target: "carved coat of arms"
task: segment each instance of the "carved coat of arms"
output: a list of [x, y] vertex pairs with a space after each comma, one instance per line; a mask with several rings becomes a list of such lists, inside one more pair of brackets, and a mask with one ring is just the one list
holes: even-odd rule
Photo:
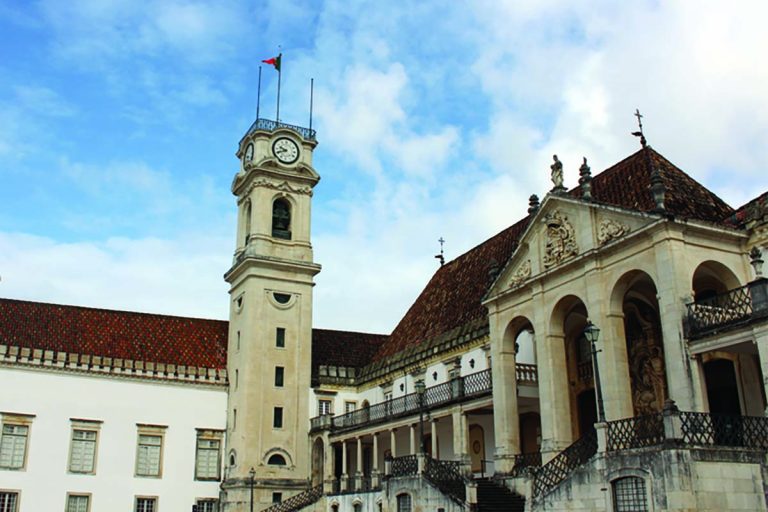
[[573, 227], [567, 219], [560, 211], [556, 210], [545, 216], [544, 221], [546, 228], [546, 240], [545, 253], [543, 259], [544, 268], [548, 268], [561, 262], [570, 257], [577, 255], [579, 251], [575, 238], [575, 232]]

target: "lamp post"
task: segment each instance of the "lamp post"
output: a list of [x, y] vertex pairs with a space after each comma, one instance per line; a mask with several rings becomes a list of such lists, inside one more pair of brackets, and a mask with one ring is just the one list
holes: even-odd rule
[[250, 512], [254, 512], [254, 485], [255, 471], [253, 467], [252, 467], [249, 472], [250, 482]]
[[423, 379], [421, 379], [416, 381], [415, 386], [415, 390], [418, 397], [419, 405], [419, 416], [420, 436], [420, 440], [419, 444], [420, 448], [420, 452], [422, 455], [426, 452], [424, 444], [424, 429], [423, 425], [424, 399], [425, 391], [426, 387]]
[[605, 421], [605, 417], [602, 390], [597, 355], [596, 342], [598, 339], [600, 333], [600, 329], [588, 320], [587, 324], [583, 332], [586, 339], [591, 345], [592, 362], [596, 393], [598, 422], [602, 423]]

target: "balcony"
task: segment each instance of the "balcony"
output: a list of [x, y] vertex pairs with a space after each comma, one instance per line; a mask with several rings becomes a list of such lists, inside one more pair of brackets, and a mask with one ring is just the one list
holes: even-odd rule
[[687, 304], [687, 313], [686, 318], [688, 339], [694, 339], [725, 330], [749, 324], [756, 320], [768, 318], [768, 279], [760, 278], [744, 286], [710, 297]]
[[[419, 410], [419, 399], [417, 393], [411, 393], [400, 397], [334, 417], [327, 415], [318, 416], [310, 420], [312, 430], [328, 429], [334, 432], [342, 432], [387, 422], [395, 418], [416, 414]], [[482, 397], [491, 394], [492, 390], [491, 370], [489, 369], [461, 377], [438, 385], [427, 388], [424, 394], [424, 409], [428, 410], [453, 403], [460, 402]], [[522, 384], [535, 385], [537, 381], [537, 370], [535, 365], [523, 364], [518, 364], [516, 368], [517, 381]]]
[[272, 132], [280, 128], [287, 128], [296, 132], [307, 140], [315, 140], [316, 131], [313, 129], [288, 124], [267, 119], [259, 118], [254, 121], [243, 137], [243, 139], [254, 131], [261, 131]]

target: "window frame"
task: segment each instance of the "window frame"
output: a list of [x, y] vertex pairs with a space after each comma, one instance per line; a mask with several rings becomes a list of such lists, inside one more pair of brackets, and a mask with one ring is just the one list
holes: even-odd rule
[[[101, 426], [103, 422], [99, 420], [91, 420], [71, 418], [71, 422], [70, 443], [67, 464], [67, 473], [74, 474], [91, 475], [95, 475], [97, 470], [98, 452]], [[85, 432], [92, 432], [96, 435], [93, 444], [93, 452], [90, 471], [76, 470], [72, 468], [73, 454], [76, 441], [74, 437], [76, 431]], [[89, 442], [86, 440], [76, 440], [80, 442]]]
[[[69, 507], [71, 498], [86, 498], [86, 512], [90, 512], [91, 508], [92, 497], [91, 493], [69, 492], [66, 495], [65, 508], [65, 512], [72, 512]], [[73, 512], [78, 512], [77, 510]]]
[[[329, 415], [333, 414], [333, 399], [318, 398], [318, 416]], [[327, 411], [323, 413], [323, 403], [328, 403]]]
[[219, 512], [219, 507], [220, 503], [218, 498], [213, 498], [208, 497], [204, 498], [195, 498], [195, 504], [198, 508], [197, 507], [197, 512], [209, 512], [206, 510], [199, 507], [212, 504], [214, 509], [210, 512]]
[[[197, 433], [195, 443], [195, 463], [193, 471], [193, 477], [195, 481], [221, 481], [222, 469], [222, 456], [224, 431], [215, 429], [197, 429]], [[216, 477], [206, 476], [200, 476], [199, 471], [200, 449], [200, 441], [216, 441], [218, 444], [216, 460]], [[213, 451], [209, 447], [207, 450]]]
[[[413, 500], [411, 494], [404, 492], [396, 495], [396, 512], [413, 512]], [[401, 509], [401, 498], [408, 498], [407, 510], [403, 506]]]
[[[651, 503], [648, 478], [646, 477], [635, 474], [621, 474], [610, 480], [611, 511], [616, 511], [627, 510], [625, 509], [619, 509], [619, 503], [617, 499], [617, 483], [631, 480], [638, 481], [642, 484], [637, 488], [642, 490], [642, 498], [644, 498], [644, 512], [653, 511]], [[630, 506], [636, 505], [636, 503], [629, 503]], [[629, 498], [634, 499], [637, 497], [633, 496]]]
[[145, 510], [139, 511], [138, 508], [139, 504], [139, 500], [151, 500], [154, 504], [152, 512], [158, 512], [159, 508], [159, 496], [140, 495], [136, 495], [134, 501], [133, 512], [146, 512]]
[[285, 388], [285, 366], [275, 366], [274, 381], [274, 388]]
[[276, 327], [275, 332], [275, 348], [284, 349], [286, 348], [286, 336], [287, 332], [285, 327]]
[[[284, 409], [282, 406], [273, 406], [273, 429], [283, 429], [285, 420]], [[279, 422], [278, 420], [279, 417]]]
[[13, 452], [11, 455], [11, 460], [9, 465], [3, 465], [0, 458], [0, 470], [15, 471], [26, 471], [28, 462], [32, 422], [35, 416], [30, 414], [2, 412], [0, 412], [0, 450], [2, 449], [3, 443], [7, 436], [22, 437], [17, 434], [6, 434], [5, 430], [7, 426], [10, 427], [23, 427], [27, 429], [24, 435], [24, 441], [21, 465], [17, 466], [13, 466]]
[[358, 409], [357, 408], [357, 401], [355, 401], [345, 400], [344, 405], [344, 414], [347, 414], [353, 412]]
[[[142, 478], [162, 478], [163, 474], [165, 437], [167, 426], [143, 424], [137, 424], [136, 451], [134, 469], [134, 476]], [[141, 440], [141, 436], [154, 437], [158, 437], [160, 441], [159, 447], [158, 470], [157, 474], [145, 474], [139, 473], [139, 463], [142, 445]]]
[[20, 509], [21, 494], [21, 490], [17, 489], [10, 489], [2, 488], [0, 491], [0, 495], [4, 494], [9, 497], [11, 495], [15, 496], [14, 506], [15, 507], [8, 512], [18, 512]]

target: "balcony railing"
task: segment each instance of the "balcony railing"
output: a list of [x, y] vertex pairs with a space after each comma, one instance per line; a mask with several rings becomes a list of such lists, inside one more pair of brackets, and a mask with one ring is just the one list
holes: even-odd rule
[[[416, 392], [337, 416], [321, 415], [311, 419], [311, 430], [327, 429], [338, 431], [350, 430], [360, 426], [365, 426], [388, 421], [395, 417], [402, 416], [418, 412], [419, 408], [419, 399]], [[489, 394], [492, 390], [491, 370], [487, 369], [434, 386], [426, 388], [424, 396], [424, 406], [426, 410], [458, 401], [470, 399]], [[517, 364], [516, 373], [518, 382], [530, 384], [536, 384], [538, 379], [536, 365], [524, 364]]]
[[[418, 412], [419, 408], [419, 398], [416, 392], [341, 415], [333, 417], [331, 425], [323, 424], [322, 415], [311, 419], [311, 425], [312, 429], [329, 428], [334, 431], [342, 431], [387, 421], [393, 418]], [[492, 388], [491, 375], [492, 370], [488, 369], [440, 384], [426, 389], [424, 395], [424, 409], [430, 409], [453, 402], [478, 397], [490, 393]]]
[[315, 140], [316, 130], [288, 124], [267, 119], [260, 118], [255, 120], [246, 133], [243, 138], [244, 138], [249, 134], [255, 131], [264, 131], [271, 132], [276, 130], [279, 128], [287, 128], [297, 132], [306, 140]]
[[755, 318], [763, 318], [768, 316], [768, 279], [761, 278], [744, 286], [710, 297], [687, 304], [687, 319], [688, 337], [692, 338], [708, 334], [721, 329], [748, 323]]

